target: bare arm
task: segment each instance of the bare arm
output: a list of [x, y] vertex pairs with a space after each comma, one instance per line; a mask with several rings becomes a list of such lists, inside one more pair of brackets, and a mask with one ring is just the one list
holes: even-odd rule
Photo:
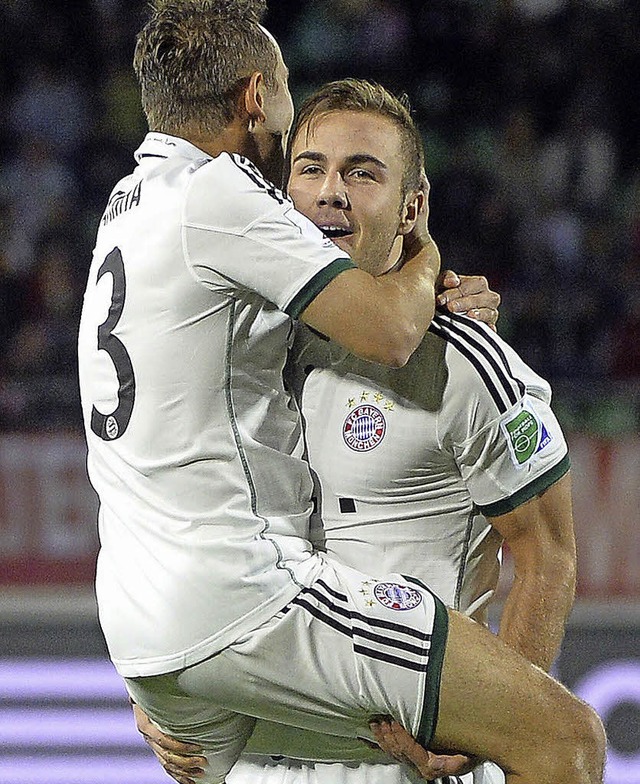
[[565, 624], [574, 600], [576, 573], [576, 555], [572, 511], [570, 478], [567, 474], [541, 494], [510, 513], [491, 519], [491, 523], [505, 538], [514, 559], [515, 577], [504, 606], [500, 624], [499, 635], [505, 643], [542, 668], [548, 671], [557, 653], [564, 634]]
[[422, 340], [435, 312], [435, 282], [439, 271], [440, 255], [436, 245], [429, 235], [407, 245], [407, 260], [399, 270], [377, 277], [359, 269], [352, 269], [341, 273], [322, 290], [301, 314], [301, 319], [314, 329], [332, 339], [356, 355], [368, 360], [395, 367], [403, 366]]

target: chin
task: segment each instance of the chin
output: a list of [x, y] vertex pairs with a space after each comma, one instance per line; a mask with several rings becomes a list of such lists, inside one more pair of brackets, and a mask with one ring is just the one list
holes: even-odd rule
[[353, 258], [353, 249], [349, 243], [344, 240], [333, 240], [333, 244], [338, 246], [342, 250], [347, 253]]

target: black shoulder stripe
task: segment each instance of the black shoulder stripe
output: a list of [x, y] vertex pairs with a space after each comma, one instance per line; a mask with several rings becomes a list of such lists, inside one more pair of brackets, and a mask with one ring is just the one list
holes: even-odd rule
[[523, 381], [515, 376], [511, 368], [507, 358], [498, 342], [492, 339], [492, 334], [483, 329], [477, 322], [458, 314], [447, 314], [452, 320], [463, 325], [466, 328], [472, 330], [485, 342], [494, 350], [500, 359], [507, 373], [514, 381], [518, 386], [522, 396], [525, 392], [525, 385]]
[[446, 331], [442, 326], [434, 320], [429, 327], [429, 331], [437, 335], [455, 347], [462, 355], [466, 357], [475, 368], [485, 384], [495, 403], [500, 414], [505, 413], [511, 406], [506, 404], [504, 400], [486, 369], [465, 343]]
[[234, 164], [260, 189], [266, 193], [280, 204], [284, 204], [287, 200], [283, 193], [272, 183], [264, 178], [257, 167], [248, 159], [233, 153], [230, 157]]
[[[503, 387], [512, 405], [518, 401], [521, 391], [516, 381], [511, 375], [507, 375], [491, 349], [495, 349], [495, 344], [491, 344], [483, 343], [474, 336], [471, 331], [466, 329], [469, 319], [463, 319], [461, 323], [455, 324], [452, 318], [448, 324], [446, 317], [443, 320], [445, 327], [449, 329], [461, 338], [466, 340], [471, 348], [476, 350], [487, 360]], [[517, 392], [513, 389], [517, 387]]]
[[[491, 369], [500, 388], [508, 403], [508, 408], [517, 403], [524, 393], [525, 387], [521, 380], [514, 377], [503, 352], [478, 325], [467, 319], [462, 319], [456, 322], [448, 316], [438, 315], [433, 323], [439, 328], [438, 334], [453, 345], [470, 360], [486, 383], [487, 370]], [[462, 344], [466, 350], [461, 349]], [[481, 372], [481, 367], [485, 372]]]

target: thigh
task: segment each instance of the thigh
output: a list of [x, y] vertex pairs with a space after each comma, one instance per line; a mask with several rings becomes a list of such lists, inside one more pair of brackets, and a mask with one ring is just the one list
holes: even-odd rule
[[449, 610], [449, 634], [441, 678], [439, 715], [433, 742], [434, 750], [461, 750], [495, 762], [506, 772], [522, 776], [531, 769], [533, 759], [546, 770], [553, 771], [557, 761], [554, 755], [560, 743], [566, 748], [576, 748], [576, 728], [584, 713], [580, 702], [555, 680], [511, 649], [484, 627], [460, 614]]
[[232, 711], [337, 736], [372, 739], [368, 722], [374, 714], [392, 714], [423, 744], [430, 741], [437, 708], [437, 696], [446, 632], [447, 617], [445, 608], [429, 591], [414, 585], [408, 578], [394, 576], [378, 581], [354, 570], [327, 562], [320, 578], [296, 597], [281, 613], [216, 656], [181, 672], [178, 679], [182, 691], [195, 697], [215, 701]]

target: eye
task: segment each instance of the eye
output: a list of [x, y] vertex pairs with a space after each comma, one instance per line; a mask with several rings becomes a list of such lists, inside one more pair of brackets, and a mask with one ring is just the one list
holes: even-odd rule
[[320, 175], [322, 172], [321, 168], [316, 164], [307, 164], [300, 169], [300, 174], [307, 175]]
[[357, 180], [375, 180], [373, 173], [365, 169], [360, 168], [354, 169], [349, 172], [349, 176]]

